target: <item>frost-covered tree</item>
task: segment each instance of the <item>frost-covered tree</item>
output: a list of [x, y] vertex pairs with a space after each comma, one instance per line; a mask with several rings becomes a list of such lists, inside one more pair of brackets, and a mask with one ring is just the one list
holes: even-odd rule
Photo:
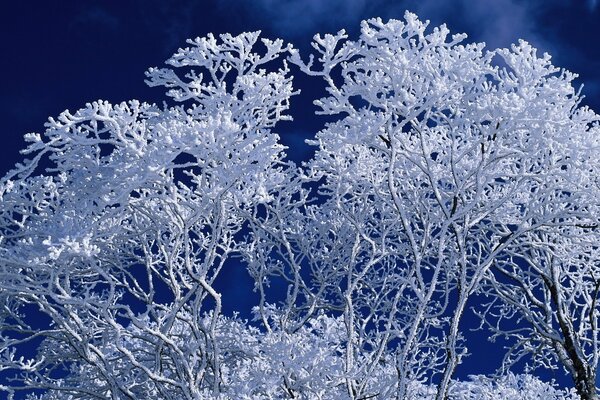
[[[264, 201], [286, 183], [282, 147], [271, 129], [284, 115], [293, 91], [287, 67], [268, 73], [260, 65], [273, 62], [290, 48], [280, 41], [258, 40], [258, 33], [196, 39], [167, 61], [171, 66], [187, 70], [183, 77], [171, 69], [149, 69], [148, 84], [168, 86], [170, 96], [184, 105], [162, 108], [133, 101], [114, 106], [106, 102], [95, 102], [74, 113], [64, 112], [57, 120], [51, 119], [43, 135], [28, 134], [30, 158], [2, 180], [1, 255], [2, 334], [0, 348], [4, 373], [20, 373], [18, 380], [4, 386], [9, 392], [21, 388], [50, 388], [79, 396], [140, 399], [150, 392], [161, 398], [198, 399], [207, 388], [218, 394], [223, 388], [220, 348], [215, 333], [222, 306], [221, 295], [214, 290], [214, 282], [239, 245], [243, 222], [238, 211]], [[64, 379], [64, 374], [82, 367], [97, 384], [93, 391], [81, 382]], [[43, 341], [31, 358], [18, 357], [19, 347], [34, 346]], [[36, 172], [47, 166], [45, 174]], [[204, 318], [209, 310], [213, 318]]]
[[[408, 12], [403, 20], [364, 20], [359, 38], [351, 41], [344, 32], [314, 37], [316, 56], [304, 61], [295, 49], [279, 40], [259, 40], [259, 33], [196, 38], [167, 61], [171, 68], [149, 69], [147, 84], [166, 87], [175, 104], [159, 107], [135, 101], [114, 105], [100, 101], [50, 120], [43, 135], [29, 134], [28, 158], [0, 181], [0, 318], [0, 389], [12, 395], [22, 391], [35, 398], [190, 399], [313, 398], [317, 399], [510, 398], [567, 398], [572, 395], [528, 375], [514, 376], [509, 367], [527, 353], [532, 366], [563, 367], [572, 375], [577, 396], [595, 399], [598, 358], [597, 298], [600, 290], [598, 265], [598, 115], [579, 104], [581, 97], [572, 84], [575, 75], [557, 68], [525, 41], [506, 49], [487, 51], [482, 43], [464, 44], [465, 35], [451, 35], [445, 26], [432, 29]], [[329, 94], [315, 103], [333, 120], [309, 142], [317, 152], [300, 167], [287, 160], [274, 127], [283, 120], [294, 92], [288, 61], [304, 73], [324, 79]], [[470, 306], [495, 336], [509, 337], [514, 345], [506, 354], [502, 379], [476, 377], [465, 383], [452, 378], [468, 349], [460, 324]], [[214, 284], [228, 268], [247, 268], [258, 294], [255, 323], [222, 314], [222, 299]], [[475, 294], [489, 297], [488, 304], [473, 304]]]
[[[308, 164], [308, 176], [326, 181], [322, 186], [325, 196], [356, 231], [355, 253], [372, 252], [365, 266], [359, 262], [349, 263], [345, 309], [346, 319], [369, 319], [374, 307], [396, 305], [392, 318], [397, 323], [406, 317], [405, 324], [386, 340], [399, 339], [395, 354], [398, 372], [398, 388], [401, 398], [410, 379], [412, 358], [420, 357], [414, 346], [422, 343], [419, 334], [442, 315], [449, 318], [444, 334], [446, 354], [437, 399], [445, 398], [453, 372], [462, 357], [460, 342], [460, 321], [470, 296], [480, 290], [482, 281], [496, 262], [517, 262], [518, 255], [508, 249], [525, 247], [532, 235], [538, 235], [551, 228], [593, 223], [597, 215], [597, 115], [586, 108], [578, 108], [580, 99], [572, 86], [573, 75], [552, 66], [547, 55], [538, 58], [535, 49], [523, 41], [509, 49], [485, 52], [483, 43], [462, 45], [463, 35], [449, 36], [445, 26], [426, 32], [427, 25], [408, 13], [405, 20], [385, 23], [377, 19], [363, 22], [360, 39], [350, 42], [343, 31], [336, 35], [316, 36], [313, 46], [318, 51], [318, 62], [303, 63], [295, 52], [293, 60], [308, 74], [325, 78], [330, 96], [316, 102], [322, 113], [341, 117], [316, 135], [317, 155]], [[386, 301], [366, 306], [360, 299], [373, 299], [373, 293], [384, 295], [388, 284], [392, 289]], [[392, 268], [381, 272], [385, 256], [393, 256]], [[413, 305], [410, 313], [396, 306], [404, 301]], [[374, 313], [381, 317], [386, 314], [378, 310]]]

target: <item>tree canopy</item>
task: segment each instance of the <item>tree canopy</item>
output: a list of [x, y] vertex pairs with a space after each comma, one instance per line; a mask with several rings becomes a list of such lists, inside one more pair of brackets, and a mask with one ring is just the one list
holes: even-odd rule
[[[600, 291], [599, 180], [600, 115], [580, 104], [582, 96], [572, 83], [577, 75], [552, 65], [550, 57], [522, 41], [507, 49], [488, 50], [483, 43], [465, 43], [466, 35], [451, 35], [445, 26], [432, 28], [407, 11], [403, 20], [363, 20], [359, 37], [351, 40], [345, 32], [314, 36], [314, 54], [306, 58], [288, 43], [261, 38], [259, 32], [196, 38], [166, 61], [168, 67], [148, 69], [147, 84], [164, 87], [169, 100], [160, 106], [135, 100], [115, 105], [100, 100], [50, 119], [43, 134], [27, 134], [26, 159], [0, 180], [0, 389], [11, 398], [50, 399], [257, 399], [294, 398], [325, 399], [512, 399], [595, 398], [600, 345], [597, 298]], [[279, 123], [290, 119], [289, 108], [295, 94], [292, 72], [323, 80], [328, 95], [314, 102], [330, 120], [309, 142], [315, 155], [298, 166], [288, 158], [276, 130]], [[470, 348], [460, 323], [468, 312], [480, 317], [482, 333], [509, 342], [498, 376], [459, 381], [453, 375]], [[254, 322], [225, 314], [216, 282], [234, 268], [245, 268], [255, 285]], [[572, 379], [573, 389], [561, 389], [534, 376], [536, 368], [564, 370]], [[527, 365], [522, 375], [517, 363]]]

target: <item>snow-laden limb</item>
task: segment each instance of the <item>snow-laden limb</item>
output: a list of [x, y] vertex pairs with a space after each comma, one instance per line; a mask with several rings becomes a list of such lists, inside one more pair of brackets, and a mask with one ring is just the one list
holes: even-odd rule
[[165, 62], [170, 65], [187, 71], [182, 78], [177, 71], [169, 68], [150, 68], [146, 74], [148, 78], [146, 82], [151, 86], [163, 86], [168, 89], [166, 94], [179, 102], [191, 101], [190, 114], [198, 118], [209, 116], [216, 116], [226, 109], [231, 113], [233, 120], [248, 130], [270, 128], [280, 121], [292, 119], [285, 113], [289, 107], [289, 97], [294, 94], [292, 87], [292, 78], [289, 74], [288, 65], [284, 60], [279, 70], [273, 71], [266, 70], [267, 64], [272, 63], [286, 53], [293, 50], [291, 45], [285, 45], [281, 39], [271, 40], [261, 37], [260, 42], [264, 48], [263, 52], [257, 52], [260, 32], [250, 32], [234, 36], [227, 34], [219, 35], [220, 41], [211, 34], [205, 37], [187, 41], [191, 47], [181, 49]]

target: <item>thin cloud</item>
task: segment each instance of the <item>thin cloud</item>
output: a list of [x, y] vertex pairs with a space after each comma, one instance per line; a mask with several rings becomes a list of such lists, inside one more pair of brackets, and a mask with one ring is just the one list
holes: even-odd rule
[[241, 8], [246, 12], [254, 15], [254, 17], [269, 25], [272, 31], [285, 37], [296, 37], [319, 32], [324, 33], [324, 29], [337, 30], [346, 24], [355, 24], [365, 13], [370, 2], [366, 0], [258, 0], [247, 2], [243, 0], [221, 0], [220, 4], [223, 9], [230, 9]]
[[107, 31], [117, 31], [120, 27], [120, 22], [118, 18], [107, 10], [99, 6], [93, 6], [89, 8], [83, 8], [81, 12], [75, 17], [72, 23], [72, 26], [77, 26], [82, 25], [93, 26], [96, 28], [100, 28]]
[[[401, 19], [406, 9], [414, 12], [423, 20], [431, 20], [432, 27], [446, 22], [453, 33], [467, 33], [469, 37], [468, 41], [486, 42], [488, 49], [507, 47], [521, 39], [526, 40], [538, 49], [540, 53], [547, 52], [555, 56], [555, 62], [559, 65], [570, 66], [575, 72], [587, 64], [582, 60], [589, 57], [578, 47], [574, 47], [567, 36], [559, 34], [556, 28], [548, 25], [548, 16], [557, 15], [572, 7], [574, 11], [583, 8], [592, 13], [598, 12], [599, 0], [528, 0], [453, 0], [449, 1], [431, 0], [404, 0], [400, 1], [384, 0], [255, 0], [251, 2], [243, 0], [218, 0], [222, 13], [229, 13], [233, 10], [246, 15], [267, 27], [274, 34], [292, 41], [298, 46], [307, 45], [309, 37], [316, 33], [329, 33], [344, 28], [351, 32], [356, 32], [360, 21], [372, 17], [381, 17], [385, 20], [390, 18]], [[596, 97], [599, 79], [597, 73], [590, 73], [585, 79], [587, 85], [584, 91]]]
[[241, 0], [220, 0], [223, 9], [230, 9], [240, 8], [265, 24], [276, 34], [290, 38], [334, 31], [344, 28], [351, 30], [355, 29], [361, 20], [377, 16], [385, 19], [394, 18], [401, 18], [407, 9], [416, 13], [423, 19], [430, 19], [435, 26], [447, 22], [453, 31], [467, 31], [473, 41], [484, 41], [491, 47], [505, 47], [521, 38], [528, 40], [539, 46], [545, 45], [544, 40], [536, 34], [536, 12], [556, 0], [525, 2], [514, 0], [459, 0], [443, 2], [436, 0], [407, 0], [403, 1], [371, 0], [256, 0], [252, 2]]
[[160, 31], [161, 42], [160, 44], [165, 54], [169, 54], [179, 47], [184, 44], [186, 39], [194, 36], [193, 22], [196, 14], [203, 6], [201, 2], [190, 0], [168, 1], [154, 0], [138, 0], [140, 17], [145, 26], [151, 29]]
[[485, 41], [489, 48], [506, 47], [522, 38], [535, 42], [542, 42], [535, 34], [535, 20], [532, 16], [532, 10], [524, 3], [511, 0], [461, 0], [442, 3], [432, 0], [414, 1], [415, 11], [423, 18], [429, 18], [441, 21], [447, 20], [450, 25], [466, 30], [473, 41]]

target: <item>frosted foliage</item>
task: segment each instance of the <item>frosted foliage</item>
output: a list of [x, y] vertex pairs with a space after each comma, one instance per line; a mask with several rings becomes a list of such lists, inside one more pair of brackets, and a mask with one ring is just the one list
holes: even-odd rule
[[[3, 331], [0, 352], [5, 370], [25, 372], [20, 381], [28, 387], [61, 387], [61, 391], [88, 397], [95, 393], [114, 398], [140, 398], [141, 390], [153, 390], [167, 398], [198, 398], [206, 386], [217, 392], [223, 383], [216, 332], [222, 297], [212, 288], [222, 268], [240, 245], [239, 233], [243, 225], [242, 210], [266, 202], [287, 183], [283, 149], [271, 127], [282, 118], [293, 90], [287, 68], [268, 74], [257, 66], [287, 51], [279, 42], [263, 41], [265, 57], [253, 52], [258, 34], [244, 34], [237, 37], [223, 36], [224, 46], [208, 49], [196, 42], [195, 58], [210, 57], [214, 62], [200, 68], [222, 71], [215, 82], [205, 83], [197, 75], [189, 87], [214, 87], [225, 74], [234, 82], [233, 89], [221, 85], [215, 93], [187, 108], [180, 106], [162, 108], [134, 101], [114, 106], [99, 100], [74, 113], [66, 112], [48, 122], [45, 135], [28, 135], [31, 144], [24, 152], [33, 157], [8, 174], [2, 182], [1, 246], [2, 293], [7, 305], [2, 311]], [[79, 380], [63, 380], [60, 371], [80, 370], [100, 384], [94, 391], [81, 387]], [[39, 339], [44, 339], [34, 359], [20, 359], [15, 351], [20, 346], [34, 346]], [[151, 83], [170, 85], [162, 80], [164, 75], [177, 76], [172, 70], [150, 70]], [[52, 321], [43, 328], [28, 319], [28, 312], [39, 312]], [[178, 330], [196, 339], [177, 342]], [[48, 164], [45, 174], [37, 175], [37, 170]], [[209, 309], [213, 316], [208, 322], [204, 316]]]
[[[437, 399], [593, 399], [600, 355], [597, 298], [600, 291], [599, 248], [599, 116], [580, 104], [582, 97], [572, 86], [576, 75], [552, 65], [550, 58], [522, 40], [508, 49], [487, 50], [483, 43], [465, 43], [466, 35], [452, 35], [445, 26], [433, 28], [407, 11], [403, 20], [365, 20], [355, 41], [344, 32], [315, 36], [308, 59], [282, 40], [261, 39], [258, 32], [195, 38], [166, 61], [167, 67], [147, 70], [147, 84], [165, 88], [169, 101], [161, 107], [136, 101], [114, 105], [102, 100], [49, 120], [44, 134], [27, 134], [26, 158], [0, 181], [0, 391], [11, 399]], [[324, 83], [327, 95], [314, 103], [329, 121], [309, 142], [315, 155], [299, 166], [288, 160], [275, 129], [285, 120], [294, 91], [290, 69]], [[454, 380], [456, 368], [470, 352], [462, 317], [471, 312], [480, 317], [482, 333], [509, 344], [496, 376]], [[224, 299], [218, 288], [234, 268], [243, 268], [254, 283], [255, 297], [243, 301], [254, 307], [254, 321], [223, 313]], [[572, 378], [573, 388], [563, 389], [535, 377], [536, 368], [564, 371]]]
[[[201, 392], [201, 398], [228, 399], [264, 399], [299, 398], [342, 400], [350, 398], [342, 385], [344, 373], [339, 354], [344, 337], [343, 321], [321, 315], [307, 321], [307, 325], [292, 335], [278, 330], [267, 333], [248, 327], [245, 322], [234, 319], [218, 318], [219, 333], [217, 339], [224, 350], [221, 354], [224, 380], [228, 389], [217, 396], [208, 388]], [[496, 399], [511, 400], [567, 400], [576, 398], [573, 392], [561, 390], [530, 375], [518, 375], [509, 374], [496, 381], [482, 376], [472, 376], [469, 380], [455, 382], [450, 391], [452, 398], [471, 400], [492, 400]], [[383, 393], [392, 381], [395, 373], [391, 365], [381, 364], [373, 372], [378, 384], [369, 389]], [[408, 399], [433, 399], [436, 392], [435, 386], [414, 381], [409, 386]], [[87, 381], [89, 391], [102, 391], [101, 381], [90, 370], [80, 369], [73, 372], [76, 379]], [[152, 390], [152, 384], [144, 381], [144, 376], [138, 376], [137, 398], [162, 399], [163, 395]], [[41, 396], [30, 396], [29, 399], [44, 400], [59, 399], [60, 391], [51, 391]], [[119, 372], [132, 375], [124, 363], [117, 366]], [[190, 341], [190, 336], [180, 337], [176, 334], [182, 332], [175, 328], [176, 340]], [[102, 349], [112, 355], [116, 348]]]
[[[315, 102], [323, 113], [340, 117], [315, 135], [316, 156], [307, 163], [306, 176], [321, 180], [325, 201], [348, 227], [349, 237], [344, 243], [355, 243], [346, 277], [343, 307], [348, 318], [356, 322], [356, 334], [362, 338], [374, 315], [394, 320], [394, 335], [384, 323], [376, 343], [385, 349], [394, 340], [396, 364], [399, 374], [398, 390], [401, 398], [416, 370], [440, 368], [441, 376], [437, 398], [446, 396], [454, 369], [464, 355], [459, 324], [470, 298], [490, 279], [506, 270], [496, 268], [503, 262], [522, 268], [519, 256], [532, 245], [530, 237], [559, 231], [558, 242], [572, 226], [593, 229], [597, 227], [598, 115], [579, 105], [580, 97], [571, 85], [575, 75], [552, 66], [549, 55], [538, 57], [535, 49], [523, 41], [509, 49], [484, 51], [484, 44], [463, 44], [464, 35], [450, 35], [445, 25], [428, 31], [427, 25], [408, 13], [403, 21], [382, 22], [379, 18], [363, 22], [359, 40], [352, 42], [342, 30], [335, 35], [316, 36], [313, 45], [318, 54], [304, 63], [296, 52], [291, 58], [307, 73], [324, 79], [329, 95]], [[434, 342], [428, 347], [446, 347], [445, 359], [440, 363], [416, 360], [423, 352], [414, 349], [424, 345], [422, 335], [431, 338], [433, 334], [445, 343]], [[593, 287], [588, 287], [585, 310], [595, 304]], [[526, 305], [512, 316], [528, 319]], [[558, 304], [545, 302], [551, 316]], [[447, 301], [449, 292], [457, 297], [456, 303]], [[501, 295], [506, 288], [499, 284], [495, 287]]]

